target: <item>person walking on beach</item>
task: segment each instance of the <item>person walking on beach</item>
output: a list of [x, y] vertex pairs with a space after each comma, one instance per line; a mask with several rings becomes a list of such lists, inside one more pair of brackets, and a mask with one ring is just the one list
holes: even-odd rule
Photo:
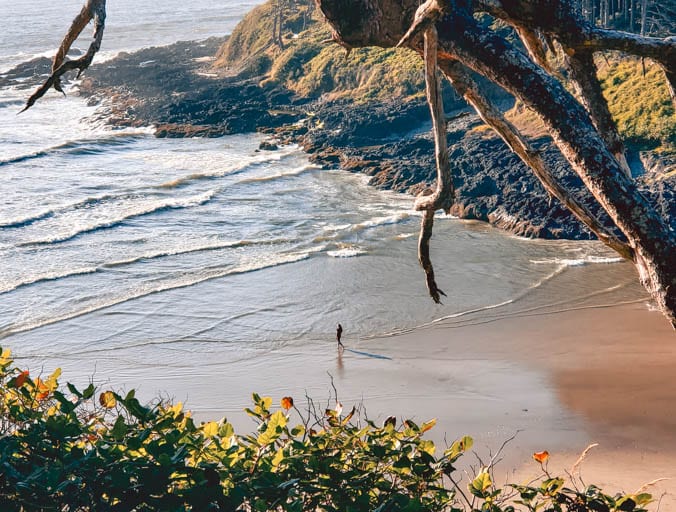
[[343, 330], [342, 325], [338, 322], [336, 333], [336, 337], [338, 346], [338, 350], [343, 350], [344, 346], [341, 341], [342, 334]]

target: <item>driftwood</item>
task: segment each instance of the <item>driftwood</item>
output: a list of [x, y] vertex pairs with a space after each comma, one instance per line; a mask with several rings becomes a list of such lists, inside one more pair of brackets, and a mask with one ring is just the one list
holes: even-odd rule
[[[577, 15], [572, 0], [459, 0], [429, 1], [419, 8], [414, 0], [317, 0], [319, 7], [334, 31], [334, 36], [351, 47], [370, 46], [390, 47], [402, 44], [423, 54], [420, 34], [435, 26], [438, 33], [437, 47], [439, 67], [486, 121], [534, 171], [549, 193], [563, 201], [601, 240], [634, 263], [642, 283], [670, 322], [676, 327], [676, 237], [664, 220], [640, 192], [628, 174], [622, 145], [600, 91], [591, 58], [596, 51], [618, 50], [655, 60], [662, 66], [673, 93], [676, 75], [676, 40], [650, 38], [594, 27]], [[592, 194], [626, 238], [626, 242], [612, 235], [563, 187], [555, 181], [543, 161], [522, 136], [482, 94], [471, 80], [468, 69], [478, 73], [504, 88], [537, 114], [546, 126], [555, 144]], [[481, 27], [472, 16], [478, 10], [504, 20], [516, 28], [529, 51], [527, 55], [489, 29]], [[546, 50], [560, 47], [568, 59], [569, 71], [577, 85], [579, 101], [568, 92], [546, 63]], [[431, 231], [432, 223], [422, 223]]]

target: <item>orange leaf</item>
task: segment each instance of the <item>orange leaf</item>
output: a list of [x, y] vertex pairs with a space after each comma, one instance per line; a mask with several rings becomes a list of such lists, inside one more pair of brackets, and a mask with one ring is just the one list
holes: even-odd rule
[[292, 397], [283, 397], [281, 400], [281, 407], [286, 410], [290, 409], [294, 406], [294, 402]]
[[24, 370], [26, 371], [23, 371], [16, 377], [15, 382], [15, 386], [18, 388], [22, 387], [26, 381], [29, 375], [29, 370]]
[[35, 381], [36, 391], [37, 389], [36, 399], [39, 401], [46, 399], [49, 395], [50, 391], [50, 387], [41, 379], [38, 377]]
[[545, 450], [545, 451], [533, 453], [533, 459], [541, 464], [542, 464], [548, 460], [549, 456], [549, 452]]
[[116, 406], [116, 400], [114, 395], [111, 391], [107, 391], [100, 394], [99, 398], [99, 402], [104, 408], [110, 409]]

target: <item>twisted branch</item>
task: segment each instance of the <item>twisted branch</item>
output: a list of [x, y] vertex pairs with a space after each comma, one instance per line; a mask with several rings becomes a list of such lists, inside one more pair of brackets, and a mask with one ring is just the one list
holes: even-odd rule
[[[64, 92], [61, 85], [61, 77], [70, 70], [78, 70], [77, 78], [79, 78], [83, 71], [89, 67], [95, 55], [99, 51], [101, 44], [105, 27], [106, 9], [106, 0], [87, 0], [79, 14], [75, 17], [58, 50], [53, 60], [52, 72], [45, 82], [33, 93], [20, 113], [25, 111], [35, 104], [51, 87], [60, 92]], [[72, 45], [87, 25], [92, 19], [94, 23], [94, 37], [86, 53], [76, 60], [66, 60], [66, 56]]]
[[[418, 255], [419, 261], [425, 272], [428, 291], [435, 303], [441, 303], [440, 296], [445, 294], [438, 286], [435, 280], [433, 267], [430, 255], [429, 244], [432, 234], [435, 210], [442, 209], [448, 214], [454, 200], [454, 191], [451, 174], [446, 135], [446, 125], [443, 108], [443, 103], [437, 68], [437, 54], [438, 38], [436, 28], [433, 22], [427, 25], [424, 35], [424, 52], [426, 91], [427, 100], [431, 113], [435, 146], [435, 157], [437, 173], [437, 182], [435, 191], [431, 194], [418, 196], [415, 203], [415, 210], [423, 212], [418, 247]], [[427, 10], [427, 3], [420, 7], [426, 13], [434, 18], [439, 15], [440, 10]], [[413, 26], [408, 33], [414, 35], [415, 31]], [[421, 19], [416, 12], [416, 20]]]

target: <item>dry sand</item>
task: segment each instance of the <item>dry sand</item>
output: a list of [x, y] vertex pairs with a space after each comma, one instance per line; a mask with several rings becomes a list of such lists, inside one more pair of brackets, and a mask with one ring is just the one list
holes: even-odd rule
[[[473, 359], [479, 355], [496, 364], [519, 365], [518, 371], [540, 375], [539, 388], [515, 390], [508, 388], [502, 396], [522, 392], [523, 411], [510, 411], [511, 419], [504, 416], [500, 427], [491, 429], [490, 417], [468, 428], [466, 432], [479, 434], [480, 441], [494, 451], [500, 434], [519, 429], [524, 429], [506, 449], [502, 471], [511, 474], [511, 481], [526, 481], [538, 474], [539, 466], [530, 459], [532, 452], [547, 449], [551, 454], [550, 471], [561, 474], [573, 464], [584, 447], [592, 443], [600, 443], [586, 458], [581, 474], [586, 482], [601, 485], [608, 491], [634, 492], [646, 482], [662, 477], [672, 479], [655, 485], [650, 491], [661, 500], [659, 511], [676, 511], [676, 335], [659, 313], [648, 311], [643, 303], [603, 308], [594, 308], [534, 316], [515, 317], [474, 326], [466, 326], [456, 329], [442, 324], [388, 340], [379, 340], [372, 344], [372, 349], [389, 349], [401, 355], [413, 355], [416, 350], [432, 353], [435, 361]], [[557, 404], [539, 404], [535, 397], [549, 391]], [[420, 403], [412, 403], [411, 410], [420, 411]]]

